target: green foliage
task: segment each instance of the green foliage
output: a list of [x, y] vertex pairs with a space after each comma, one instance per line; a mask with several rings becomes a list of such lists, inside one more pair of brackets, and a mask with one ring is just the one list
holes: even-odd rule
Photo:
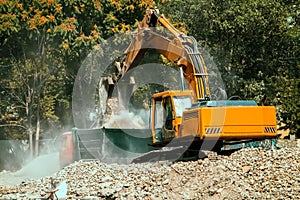
[[[49, 121], [51, 120], [56, 121], [60, 119], [55, 112], [56, 104], [58, 100], [65, 98], [63, 92], [64, 83], [63, 78], [64, 75], [63, 70], [56, 76], [49, 70], [49, 65], [39, 65], [34, 61], [29, 59], [22, 62], [20, 61], [11, 63], [10, 76], [6, 79], [2, 79], [1, 83], [2, 87], [2, 93], [6, 94], [6, 101], [2, 102], [2, 126], [23, 128], [22, 131], [18, 130], [20, 132], [27, 133], [27, 130], [37, 121], [39, 116], [41, 116], [40, 120]], [[68, 104], [64, 105], [67, 109]], [[23, 138], [27, 134], [23, 134]]]
[[[99, 43], [117, 33], [128, 33], [137, 26], [136, 22], [142, 19], [145, 9], [155, 5], [153, 0], [73, 0], [69, 1], [55, 0], [5, 0], [0, 2], [0, 100], [0, 131], [7, 136], [11, 135], [15, 138], [22, 138], [19, 133], [28, 133], [29, 122], [34, 129], [36, 120], [40, 115], [43, 132], [50, 127], [64, 127], [71, 119], [70, 106], [73, 84], [78, 69], [88, 53], [93, 49], [101, 50]], [[155, 2], [160, 10], [180, 29], [195, 37], [204, 48], [212, 55], [219, 70], [222, 74], [228, 96], [238, 95], [243, 98], [259, 100], [266, 94], [268, 104], [277, 105], [279, 123], [283, 124], [293, 132], [299, 134], [299, 75], [300, 67], [299, 60], [300, 50], [299, 5], [298, 1], [240, 0], [223, 1], [213, 0], [161, 0]], [[151, 86], [144, 86], [135, 93], [132, 101], [139, 102], [144, 95], [150, 95], [149, 91], [155, 91]], [[138, 108], [145, 106], [139, 103]]]
[[136, 21], [141, 19], [146, 8], [155, 5], [153, 0], [78, 0], [67, 1], [55, 0], [31, 0], [27, 1], [21, 0], [6, 0], [0, 2], [0, 59], [1, 67], [0, 71], [1, 115], [0, 127], [2, 134], [16, 139], [18, 134], [25, 138], [29, 132], [36, 129], [40, 120], [42, 134], [49, 129], [57, 129], [72, 126], [72, 120], [70, 104], [74, 79], [82, 62], [90, 51], [94, 49], [101, 50], [100, 42], [116, 33], [125, 32], [129, 33], [132, 28], [136, 27]]
[[[285, 129], [289, 128], [291, 132], [299, 134], [299, 122], [297, 116], [300, 112], [298, 102], [299, 86], [295, 86], [299, 81], [299, 43], [300, 39], [299, 14], [299, 2], [294, 0], [290, 1], [281, 0], [277, 1], [259, 0], [251, 0], [245, 1], [236, 0], [228, 1], [206, 0], [190, 0], [184, 1], [174, 0], [169, 0], [161, 11], [168, 13], [168, 17], [177, 22], [182, 22], [187, 30], [189, 35], [193, 35], [202, 45], [206, 49], [212, 54], [219, 69], [222, 74], [228, 96], [237, 95], [243, 98], [259, 100], [265, 95], [267, 96], [267, 104], [275, 104], [276, 95], [280, 93], [283, 98], [281, 98], [282, 103], [278, 111], [279, 119], [279, 124], [285, 124]], [[287, 85], [282, 83], [287, 81]]]
[[144, 109], [149, 109], [151, 105], [151, 101], [152, 95], [158, 92], [161, 92], [165, 90], [164, 86], [155, 84], [148, 84], [140, 87], [135, 90], [130, 100], [131, 109], [135, 110]]

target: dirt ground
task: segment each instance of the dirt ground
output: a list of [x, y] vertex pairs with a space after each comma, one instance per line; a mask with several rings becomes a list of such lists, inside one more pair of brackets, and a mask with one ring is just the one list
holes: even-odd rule
[[[167, 162], [145, 163], [125, 165], [109, 164], [102, 163], [98, 161], [78, 161], [58, 171], [58, 164], [53, 162], [47, 163], [44, 161], [55, 160], [55, 155], [50, 155], [37, 160], [16, 173], [4, 172], [0, 173], [0, 199], [32, 199], [49, 197], [49, 192], [55, 188], [64, 193], [63, 199], [300, 199], [300, 148], [295, 147], [294, 142], [281, 141], [279, 149], [246, 148], [235, 152], [230, 155], [222, 155], [210, 154], [208, 158], [202, 159], [197, 161], [177, 162], [173, 163]], [[42, 167], [44, 171], [35, 170], [36, 165]]]

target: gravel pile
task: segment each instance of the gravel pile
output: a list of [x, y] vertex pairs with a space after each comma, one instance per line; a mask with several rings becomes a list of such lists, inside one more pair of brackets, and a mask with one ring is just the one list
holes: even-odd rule
[[47, 177], [36, 180], [27, 180], [16, 186], [0, 186], [0, 198], [5, 199], [12, 198], [16, 199], [27, 198], [47, 198], [57, 183], [65, 182], [67, 185], [67, 195], [68, 199], [180, 199], [300, 199], [300, 148], [290, 148], [286, 147], [275, 150], [267, 150], [259, 148], [248, 148], [237, 151], [228, 156], [220, 155], [216, 155], [210, 152], [205, 160], [172, 163], [164, 162], [123, 165], [109, 165], [101, 163], [98, 161], [80, 161], [66, 167], [55, 174], [51, 177]]

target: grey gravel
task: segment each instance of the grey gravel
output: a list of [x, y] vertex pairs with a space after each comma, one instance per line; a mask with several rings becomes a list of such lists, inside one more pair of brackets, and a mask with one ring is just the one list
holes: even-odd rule
[[[279, 149], [271, 150], [267, 150], [260, 148], [248, 148], [242, 149], [233, 153], [229, 156], [221, 155], [214, 155], [204, 159], [196, 161], [180, 162], [173, 163], [165, 162], [132, 164], [128, 165], [106, 164], [96, 161], [80, 161], [72, 164], [62, 169], [52, 176], [42, 178], [38, 180], [26, 180], [19, 185], [11, 186], [0, 186], [0, 199], [16, 199], [47, 198], [54, 186], [64, 181], [67, 183], [67, 199], [300, 199], [300, 148], [296, 148], [284, 147]], [[54, 185], [50, 185], [52, 180]]]

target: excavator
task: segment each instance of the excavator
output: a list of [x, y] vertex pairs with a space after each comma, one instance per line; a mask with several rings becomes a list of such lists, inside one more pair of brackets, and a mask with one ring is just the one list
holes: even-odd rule
[[[181, 79], [181, 90], [167, 90], [153, 94], [151, 102], [150, 128], [146, 129], [123, 129], [104, 127], [93, 129], [79, 129], [75, 128], [70, 132], [63, 134], [64, 145], [61, 151], [61, 160], [64, 165], [80, 159], [98, 159], [105, 162], [140, 162], [158, 160], [163, 158], [177, 160], [184, 157], [199, 156], [199, 150], [210, 150], [219, 152], [236, 146], [243, 147], [254, 141], [266, 141], [277, 137], [276, 115], [275, 106], [259, 106], [254, 100], [243, 100], [239, 99], [219, 100], [210, 91], [209, 78], [203, 57], [198, 47], [197, 41], [192, 36], [188, 36], [175, 28], [157, 8], [146, 9], [145, 17], [139, 24], [134, 36], [124, 54], [114, 63], [115, 71], [106, 79], [108, 98], [107, 102], [110, 102], [111, 94], [119, 80], [127, 74], [134, 68], [138, 67], [146, 52], [150, 49], [155, 49], [166, 58], [179, 70]], [[168, 31], [168, 35], [159, 31], [158, 25]], [[107, 104], [107, 114], [112, 113]]]

